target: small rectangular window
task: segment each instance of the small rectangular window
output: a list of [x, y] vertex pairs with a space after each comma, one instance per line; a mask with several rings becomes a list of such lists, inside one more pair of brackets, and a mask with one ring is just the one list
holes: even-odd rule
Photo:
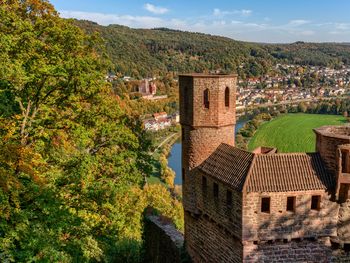
[[343, 151], [341, 152], [342, 158], [342, 173], [350, 173], [350, 168], [349, 159], [350, 161], [349, 152], [347, 151]]
[[287, 208], [286, 210], [290, 212], [295, 212], [296, 198], [297, 197], [287, 197]]
[[226, 196], [226, 203], [228, 207], [232, 207], [232, 191], [228, 190], [227, 189]]
[[219, 187], [217, 183], [214, 183], [213, 186], [213, 190], [214, 198], [218, 198], [219, 194]]
[[185, 170], [186, 169], [182, 168], [182, 183], [186, 182], [185, 181]]
[[210, 101], [209, 103], [210, 92], [209, 94], [209, 89], [205, 89], [207, 90], [204, 90], [203, 95], [203, 103], [205, 108], [209, 109]]
[[313, 197], [312, 195], [311, 204], [311, 209], [314, 210], [320, 210], [321, 196], [319, 195], [314, 195]]
[[202, 178], [202, 191], [204, 196], [206, 196], [207, 192], [207, 179], [204, 175]]
[[261, 212], [266, 213], [270, 213], [270, 197], [263, 197], [261, 200]]

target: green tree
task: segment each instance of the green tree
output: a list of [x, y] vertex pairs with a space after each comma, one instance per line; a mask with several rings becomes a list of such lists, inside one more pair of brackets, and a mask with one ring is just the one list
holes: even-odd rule
[[[52, 6], [45, 0], [8, 0], [0, 3], [0, 97], [5, 99], [0, 102], [0, 261], [29, 262], [35, 261], [52, 262], [76, 262], [129, 260], [136, 260], [140, 246], [141, 234], [140, 220], [145, 204], [139, 201], [139, 193], [143, 191], [144, 178], [149, 171], [147, 153], [149, 145], [144, 140], [139, 123], [125, 115], [111, 89], [103, 80], [109, 63], [101, 55], [101, 41], [94, 35], [86, 35], [70, 21], [59, 18]], [[124, 249], [127, 244], [135, 256], [129, 258], [130, 251]]]

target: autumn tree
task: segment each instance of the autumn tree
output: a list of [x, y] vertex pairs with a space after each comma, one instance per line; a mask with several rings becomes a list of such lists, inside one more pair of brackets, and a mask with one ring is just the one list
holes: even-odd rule
[[143, 194], [144, 179], [149, 171], [147, 151], [149, 146], [144, 139], [139, 122], [126, 115], [104, 79], [109, 63], [103, 56], [101, 41], [96, 35], [86, 35], [70, 21], [62, 19], [48, 2], [43, 0], [5, 0], [0, 2], [0, 214], [0, 262], [78, 262], [99, 261], [114, 262], [118, 260], [137, 261], [141, 237], [141, 215], [148, 202], [138, 201]]

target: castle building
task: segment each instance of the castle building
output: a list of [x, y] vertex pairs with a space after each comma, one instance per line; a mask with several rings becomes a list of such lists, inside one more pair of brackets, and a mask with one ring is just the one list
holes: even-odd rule
[[182, 126], [182, 155], [183, 201], [185, 213], [185, 242], [187, 251], [194, 262], [350, 262], [350, 178], [350, 126], [329, 126], [315, 129], [317, 144], [316, 153], [278, 153], [277, 149], [263, 147], [250, 152], [234, 147], [236, 84], [237, 77], [233, 75], [214, 75], [192, 74], [179, 76], [180, 96], [180, 122]]

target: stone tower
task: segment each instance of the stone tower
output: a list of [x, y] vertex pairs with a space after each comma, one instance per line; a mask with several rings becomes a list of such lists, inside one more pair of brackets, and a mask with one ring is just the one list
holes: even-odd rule
[[337, 235], [336, 242], [342, 244], [350, 244], [350, 126], [325, 126], [314, 130], [316, 134], [317, 138], [316, 150], [320, 153], [328, 169], [334, 177], [336, 183], [335, 190], [335, 199], [340, 204], [338, 218]]
[[[199, 213], [196, 206], [195, 183], [192, 175], [198, 166], [211, 155], [222, 142], [234, 146], [234, 132], [236, 120], [235, 116], [236, 96], [236, 83], [237, 77], [234, 75], [217, 75], [189, 74], [179, 76], [180, 98], [180, 122], [182, 126], [182, 167], [183, 189], [183, 202], [186, 216], [189, 214], [195, 215]], [[186, 222], [185, 227], [185, 237], [188, 226]], [[187, 222], [191, 220], [185, 220]]]

